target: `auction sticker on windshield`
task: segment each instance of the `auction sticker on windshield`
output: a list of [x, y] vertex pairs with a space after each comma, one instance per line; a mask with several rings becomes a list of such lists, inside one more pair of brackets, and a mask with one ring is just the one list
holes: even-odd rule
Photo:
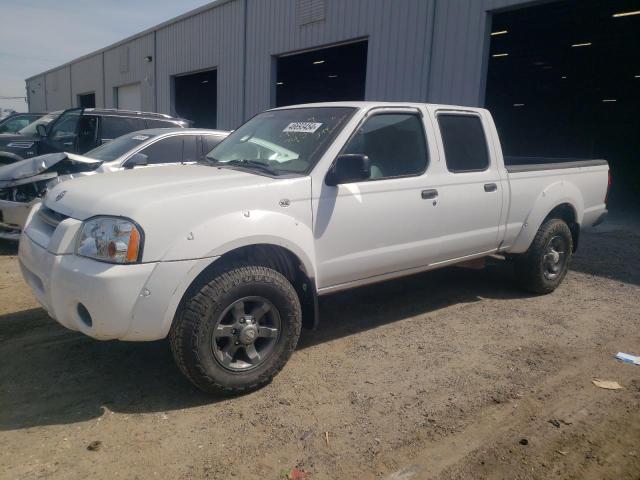
[[308, 133], [314, 133], [323, 123], [305, 122], [292, 122], [282, 131], [285, 132]]

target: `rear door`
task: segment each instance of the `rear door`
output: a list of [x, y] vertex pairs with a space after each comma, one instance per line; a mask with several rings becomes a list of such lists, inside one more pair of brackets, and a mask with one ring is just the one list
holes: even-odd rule
[[479, 112], [469, 111], [438, 109], [434, 107], [430, 110], [435, 120], [435, 127], [440, 134], [437, 140], [442, 162], [441, 175], [437, 188], [437, 196], [441, 236], [440, 262], [496, 250], [498, 246], [499, 230], [503, 191], [498, 167], [487, 142], [490, 126]]

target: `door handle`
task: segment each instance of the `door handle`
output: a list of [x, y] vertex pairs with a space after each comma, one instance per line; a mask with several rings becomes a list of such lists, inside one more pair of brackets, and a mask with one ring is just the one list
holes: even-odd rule
[[489, 184], [484, 184], [484, 188], [485, 192], [495, 192], [497, 189], [497, 184], [493, 183], [487, 183]]
[[424, 199], [434, 199], [438, 197], [438, 191], [435, 189], [426, 189], [421, 192], [421, 198]]

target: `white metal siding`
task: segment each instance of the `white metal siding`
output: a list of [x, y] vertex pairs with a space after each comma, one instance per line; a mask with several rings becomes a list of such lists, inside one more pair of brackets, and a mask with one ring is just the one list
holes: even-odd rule
[[426, 77], [430, 37], [430, 24], [428, 18], [433, 0], [349, 0], [325, 0], [325, 20], [299, 27], [293, 0], [248, 0], [247, 35], [247, 50], [248, 54], [246, 88], [246, 117], [272, 106], [272, 58], [277, 55], [344, 42], [360, 38], [368, 38], [368, 49], [365, 98], [371, 100], [423, 100], [425, 96]]
[[173, 114], [171, 101], [172, 95], [172, 76], [207, 69], [217, 68], [217, 80], [218, 128], [229, 129], [235, 128], [243, 122], [242, 108], [243, 74], [244, 2], [237, 1], [224, 4], [217, 8], [209, 10], [158, 30], [156, 34], [157, 70], [157, 108], [159, 112]]
[[[104, 52], [105, 98], [105, 106], [110, 107], [116, 107], [114, 95], [114, 89], [123, 85], [129, 85], [135, 83], [140, 83], [141, 97], [141, 108], [145, 111], [155, 111], [154, 61], [149, 62], [145, 61], [145, 57], [154, 55], [154, 34], [151, 33], [123, 44]], [[126, 63], [123, 58], [127, 59]]]
[[26, 82], [28, 102], [29, 102], [29, 111], [36, 112], [43, 112], [47, 111], [45, 91], [44, 75], [30, 79]]
[[72, 96], [73, 106], [78, 106], [78, 95], [93, 92], [95, 92], [95, 97], [96, 107], [104, 107], [103, 83], [102, 55], [98, 54], [88, 58], [86, 58], [71, 65], [71, 76]]
[[70, 72], [69, 65], [60, 69], [50, 72], [46, 74], [46, 86], [47, 106], [48, 110], [57, 110], [67, 108], [71, 105]]
[[[46, 104], [40, 93], [30, 94], [30, 109], [65, 108], [76, 102], [77, 94], [95, 90], [97, 106], [115, 107], [114, 92], [116, 87], [140, 82], [142, 109], [171, 113], [171, 78], [175, 75], [216, 67], [218, 78], [218, 120], [220, 128], [234, 128], [249, 116], [273, 105], [275, 56], [360, 39], [368, 39], [366, 99], [421, 101], [474, 105], [482, 105], [489, 43], [490, 11], [536, 3], [528, 0], [221, 0], [182, 17], [59, 68], [31, 78], [27, 82], [31, 89], [46, 76]], [[143, 61], [146, 56], [154, 57], [152, 62]]]

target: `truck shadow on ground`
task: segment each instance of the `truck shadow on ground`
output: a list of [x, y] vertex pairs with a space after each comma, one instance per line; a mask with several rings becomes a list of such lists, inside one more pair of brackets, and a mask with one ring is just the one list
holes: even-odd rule
[[[0, 401], [0, 430], [11, 430], [43, 425], [69, 424], [101, 417], [107, 410], [129, 414], [162, 412], [227, 401], [230, 397], [206, 395], [195, 388], [182, 376], [175, 365], [166, 341], [144, 343], [100, 342], [63, 328], [50, 319], [41, 308], [0, 316]], [[418, 275], [325, 297], [321, 302], [321, 324], [316, 332], [303, 331], [298, 348], [303, 349], [390, 323], [433, 312], [453, 304], [479, 301], [483, 298], [521, 298], [526, 295], [513, 286], [513, 276], [509, 267], [501, 265], [478, 271], [453, 268]], [[250, 395], [264, 395], [260, 391]]]
[[[106, 410], [129, 414], [162, 412], [228, 401], [229, 397], [205, 395], [193, 387], [176, 368], [166, 341], [146, 343], [100, 342], [63, 328], [50, 319], [42, 309], [37, 308], [0, 316], [0, 430], [11, 430], [43, 425], [69, 424], [101, 417]], [[395, 322], [422, 315], [433, 314], [451, 305], [480, 301], [484, 298], [501, 299], [527, 298], [527, 294], [517, 287], [511, 265], [503, 263], [491, 263], [486, 269], [477, 271], [458, 268], [447, 268], [323, 297], [321, 301], [321, 323], [317, 331], [303, 331], [298, 348], [303, 349]], [[640, 284], [637, 260], [640, 255], [640, 244], [637, 233], [622, 233], [613, 231], [583, 235], [579, 252], [572, 264], [572, 270], [629, 283]], [[268, 388], [250, 395], [264, 395]], [[290, 361], [288, 368], [296, 368]]]

